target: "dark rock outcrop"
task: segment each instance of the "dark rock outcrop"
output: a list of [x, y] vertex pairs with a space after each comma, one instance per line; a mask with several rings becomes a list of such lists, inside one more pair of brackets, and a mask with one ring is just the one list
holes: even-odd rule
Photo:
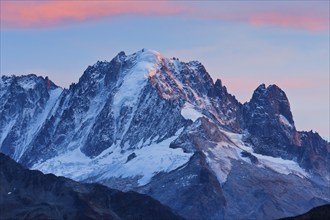
[[[262, 154], [285, 158], [292, 159], [292, 155], [288, 151], [299, 151], [298, 145], [300, 141], [295, 137], [297, 136], [294, 124], [289, 102], [284, 92], [275, 85], [270, 85], [267, 89], [263, 83], [255, 91], [251, 99], [244, 107], [244, 118], [246, 127], [251, 136], [250, 139], [254, 147], [255, 151]], [[292, 150], [289, 148], [295, 148]]]
[[266, 88], [264, 84], [261, 84], [255, 91], [250, 101], [244, 105], [243, 112], [244, 122], [244, 126], [248, 131], [247, 141], [251, 143], [255, 152], [262, 154], [296, 161], [303, 168], [318, 175], [319, 178], [323, 178], [328, 181], [330, 178], [329, 170], [320, 164], [328, 164], [330, 160], [330, 147], [329, 143], [321, 138], [318, 133], [308, 132], [302, 132], [296, 131], [290, 107], [289, 101], [284, 92], [280, 88], [275, 85], [271, 85]]
[[282, 218], [279, 220], [325, 220], [330, 219], [330, 204], [329, 204], [321, 206], [317, 207], [316, 207], [312, 209], [306, 213], [296, 216], [292, 217]]

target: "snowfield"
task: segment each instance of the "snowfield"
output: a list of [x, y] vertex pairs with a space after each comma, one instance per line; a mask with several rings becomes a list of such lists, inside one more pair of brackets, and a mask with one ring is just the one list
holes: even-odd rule
[[243, 142], [243, 134], [232, 133], [227, 131], [221, 130], [234, 143], [222, 142], [218, 143], [216, 147], [204, 151], [208, 158], [208, 162], [215, 173], [220, 183], [222, 184], [226, 182], [228, 174], [230, 173], [232, 167], [231, 160], [240, 160], [249, 163], [251, 163], [250, 159], [242, 156], [242, 152], [247, 152], [254, 156], [258, 159], [257, 166], [264, 168], [268, 168], [278, 173], [286, 175], [293, 174], [302, 178], [308, 178], [309, 174], [303, 169], [294, 161], [275, 157], [258, 154], [254, 152], [251, 146], [247, 145]]
[[181, 110], [181, 114], [184, 118], [188, 120], [192, 120], [194, 123], [198, 118], [203, 117], [207, 117], [201, 113], [198, 110], [197, 111], [193, 105], [187, 102], [186, 102], [182, 108]]
[[[158, 173], [163, 172], [169, 172], [187, 163], [192, 155], [191, 153], [184, 153], [182, 149], [179, 148], [175, 149], [169, 148], [170, 143], [181, 133], [183, 129], [180, 129], [176, 134], [176, 135], [159, 143], [147, 141], [141, 143], [141, 148], [132, 151], [122, 152], [120, 147], [112, 146], [104, 151], [97, 157], [92, 159], [84, 155], [79, 148], [33, 166], [33, 169], [37, 169], [45, 173], [52, 173], [59, 176], [64, 176], [78, 181], [82, 181], [92, 177], [97, 177], [98, 182], [99, 181], [114, 177], [123, 178], [127, 177], [130, 178], [138, 177], [138, 184], [141, 186], [149, 183], [152, 177]], [[132, 154], [135, 153], [136, 157], [128, 161], [128, 156]]]

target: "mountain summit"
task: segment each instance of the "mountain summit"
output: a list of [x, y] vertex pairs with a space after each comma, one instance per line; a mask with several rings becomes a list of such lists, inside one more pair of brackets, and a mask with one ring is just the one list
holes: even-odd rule
[[17, 77], [2, 76], [0, 83], [0, 151], [27, 167], [85, 182], [98, 182], [111, 187], [123, 190], [133, 190], [147, 194], [172, 208], [185, 218], [192, 219], [228, 219], [277, 218], [296, 215], [304, 212], [315, 206], [330, 203], [329, 186], [330, 176], [327, 167], [330, 157], [330, 145], [316, 133], [296, 131], [288, 99], [283, 91], [275, 85], [266, 86], [262, 84], [255, 91], [250, 101], [243, 104], [230, 94], [219, 78], [214, 82], [202, 64], [196, 61], [185, 63], [175, 58], [169, 59], [154, 51], [144, 49], [131, 55], [121, 52], [109, 62], [99, 62], [87, 68], [78, 82], [63, 90], [46, 79], [32, 75]]

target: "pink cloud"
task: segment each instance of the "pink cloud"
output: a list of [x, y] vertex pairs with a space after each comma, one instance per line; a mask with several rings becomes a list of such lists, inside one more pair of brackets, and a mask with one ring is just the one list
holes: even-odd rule
[[319, 31], [328, 30], [329, 28], [329, 23], [328, 18], [319, 16], [296, 15], [292, 15], [283, 13], [258, 13], [260, 14], [251, 15], [249, 18], [249, 22], [251, 25], [258, 26], [267, 26], [267, 25], [284, 27], [289, 28], [296, 28], [305, 29], [311, 31]]
[[200, 18], [233, 22], [240, 22], [249, 24], [255, 26], [268, 26], [289, 28], [302, 29], [310, 31], [320, 31], [329, 30], [329, 11], [325, 12], [321, 10], [323, 7], [317, 7], [314, 11], [309, 9], [308, 5], [299, 9], [294, 5], [287, 8], [285, 3], [279, 5], [282, 7], [275, 7], [271, 4], [251, 2], [230, 3], [226, 2], [197, 3], [185, 2], [163, 1], [152, 2], [154, 1], [58, 1], [54, 0], [50, 1], [1, 1], [1, 24], [2, 28], [44, 28], [85, 21], [120, 15], [127, 15], [131, 14], [145, 16], [163, 16], [184, 15], [196, 18]]
[[69, 22], [78, 22], [87, 20], [126, 14], [155, 15], [171, 15], [176, 14], [182, 11], [183, 7], [172, 7], [166, 2], [160, 2], [156, 3], [152, 2], [140, 2], [136, 1], [126, 2], [112, 1], [114, 2], [100, 1], [56, 1], [46, 1], [42, 2], [32, 1], [27, 2], [17, 1], [1, 1], [1, 23], [4, 28], [33, 28], [48, 27], [65, 24]]

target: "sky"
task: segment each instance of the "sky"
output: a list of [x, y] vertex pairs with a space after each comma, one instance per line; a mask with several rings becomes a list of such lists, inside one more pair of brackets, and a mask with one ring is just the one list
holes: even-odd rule
[[145, 48], [156, 50], [166, 57], [177, 57], [182, 61], [197, 60], [201, 62], [214, 80], [219, 78], [232, 94], [242, 103], [249, 101], [254, 91], [261, 83], [277, 85], [285, 91], [289, 99], [297, 130], [316, 131], [329, 140], [329, 98], [329, 1], [173, 1], [145, 1], [45, 0], [34, 1], [22, 0], [0, 0], [0, 17], [0, 75], [22, 75], [32, 73], [43, 76], [49, 76], [57, 85], [67, 88], [72, 83], [76, 83], [86, 68], [100, 60], [110, 60], [121, 51], [130, 54]]

